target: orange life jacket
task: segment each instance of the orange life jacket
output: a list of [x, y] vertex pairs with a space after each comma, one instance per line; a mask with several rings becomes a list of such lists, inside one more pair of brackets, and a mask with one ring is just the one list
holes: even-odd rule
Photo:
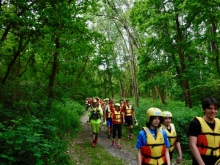
[[125, 109], [126, 107], [125, 112], [125, 116], [132, 116], [133, 114], [132, 106], [130, 104], [129, 108], [126, 104], [126, 106]]
[[219, 119], [215, 118], [215, 125], [214, 130], [211, 129], [206, 122], [202, 117], [196, 117], [200, 123], [202, 132], [198, 135], [197, 140], [197, 147], [201, 155], [210, 155], [218, 157], [220, 154], [220, 123]]
[[104, 103], [100, 98], [99, 101], [100, 106], [104, 106]]
[[123, 120], [123, 115], [121, 111], [117, 111], [116, 112], [115, 107], [112, 112], [112, 123], [115, 124], [121, 124]]
[[154, 137], [151, 133], [149, 129], [146, 127], [141, 128], [146, 131], [146, 138], [147, 140], [146, 145], [141, 147], [142, 158], [142, 162], [145, 164], [156, 165], [160, 165], [164, 164], [166, 160], [165, 153], [166, 148], [162, 131], [162, 129], [157, 129], [156, 140]]

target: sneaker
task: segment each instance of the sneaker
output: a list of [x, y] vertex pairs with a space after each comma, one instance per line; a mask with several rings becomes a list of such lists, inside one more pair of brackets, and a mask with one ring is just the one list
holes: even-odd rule
[[95, 141], [96, 145], [98, 143], [98, 139], [96, 139]]
[[114, 144], [114, 140], [112, 140], [112, 147]]
[[108, 139], [110, 139], [111, 135], [108, 135]]
[[117, 145], [119, 149], [121, 149], [121, 145], [119, 144]]
[[92, 144], [93, 149], [95, 147], [96, 143], [94, 141]]

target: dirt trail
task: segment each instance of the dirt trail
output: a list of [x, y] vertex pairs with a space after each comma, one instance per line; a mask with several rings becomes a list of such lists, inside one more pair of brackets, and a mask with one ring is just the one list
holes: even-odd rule
[[[111, 146], [111, 139], [107, 139], [107, 126], [102, 126], [99, 135], [98, 140], [98, 144], [96, 145], [102, 145], [105, 149], [108, 152], [115, 157], [121, 158], [125, 164], [126, 165], [135, 165], [137, 164], [137, 160], [136, 156], [137, 154], [137, 150], [135, 147], [135, 142], [127, 141], [124, 134], [121, 140], [121, 144], [122, 148], [120, 149], [117, 148], [117, 145]], [[77, 143], [81, 143], [82, 141], [83, 140], [79, 138], [82, 137], [89, 141], [91, 141], [91, 130], [90, 126], [86, 125], [86, 121], [88, 120], [88, 116], [86, 112], [81, 118], [82, 132], [79, 133], [81, 134], [78, 138], [73, 140]], [[117, 137], [116, 139], [116, 144], [117, 142]], [[125, 129], [124, 126], [123, 129]], [[74, 145], [73, 143], [72, 145]]]

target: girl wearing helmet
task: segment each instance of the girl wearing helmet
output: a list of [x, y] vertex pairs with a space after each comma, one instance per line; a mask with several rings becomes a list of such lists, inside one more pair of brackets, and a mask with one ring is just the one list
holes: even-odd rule
[[110, 106], [111, 106], [112, 106], [112, 102], [111, 105], [110, 105], [109, 100], [107, 97], [106, 99], [106, 105], [104, 109], [104, 120], [106, 121], [108, 134], [108, 139], [110, 139], [112, 130], [112, 123], [111, 114], [111, 110]]
[[180, 143], [173, 123], [171, 123], [172, 121], [172, 113], [168, 111], [164, 111], [162, 112], [163, 118], [163, 124], [161, 125], [162, 127], [166, 132], [168, 136], [170, 143], [169, 154], [170, 152], [170, 160], [172, 160], [173, 153], [175, 146], [178, 152], [179, 157], [178, 158], [176, 161], [177, 164], [180, 164], [182, 160], [182, 153]]
[[138, 150], [138, 165], [170, 165], [169, 149], [170, 145], [166, 132], [161, 128], [160, 127], [162, 116], [162, 112], [160, 109], [156, 108], [149, 108], [146, 113], [146, 127], [143, 127], [141, 131], [139, 132], [137, 141], [136, 146]]
[[132, 139], [133, 127], [133, 120], [134, 118], [136, 122], [136, 117], [134, 111], [134, 107], [131, 105], [129, 100], [126, 100], [125, 104], [122, 106], [121, 110], [124, 114], [124, 119], [126, 128], [127, 140], [128, 140]]

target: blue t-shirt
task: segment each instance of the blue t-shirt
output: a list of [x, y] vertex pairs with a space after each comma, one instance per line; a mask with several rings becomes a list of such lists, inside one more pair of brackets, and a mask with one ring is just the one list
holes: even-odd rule
[[[147, 140], [146, 132], [143, 130], [141, 130], [138, 135], [138, 138], [136, 144], [136, 148], [139, 149], [143, 146], [147, 145], [146, 144]], [[166, 134], [165, 130], [162, 129], [162, 133], [164, 138], [164, 143], [165, 141], [166, 148], [169, 148], [170, 147], [170, 143], [168, 139], [167, 132]], [[157, 131], [149, 128], [150, 131], [154, 138], [156, 138], [155, 131]]]

